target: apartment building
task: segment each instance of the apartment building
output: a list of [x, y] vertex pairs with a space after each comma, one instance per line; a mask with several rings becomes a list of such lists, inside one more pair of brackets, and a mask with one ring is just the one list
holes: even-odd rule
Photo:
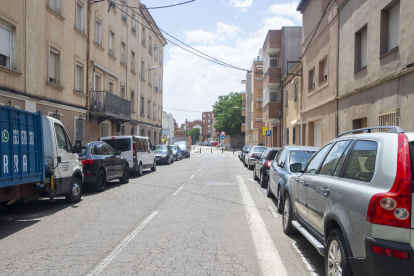
[[[161, 141], [162, 107], [162, 65], [163, 47], [167, 44], [148, 11], [138, 0], [116, 1], [95, 3], [85, 0], [64, 1], [60, 0], [43, 0], [39, 1], [19, 0], [14, 1], [0, 0], [0, 40], [9, 42], [0, 44], [0, 103], [35, 112], [39, 110], [62, 121], [72, 140], [95, 141], [101, 136], [139, 134], [148, 136], [154, 141]], [[150, 70], [151, 82], [139, 78], [142, 60], [148, 66], [143, 73], [147, 75]], [[141, 8], [139, 13], [134, 12], [125, 5]], [[144, 109], [139, 103], [141, 95], [145, 97]], [[148, 29], [143, 31], [140, 24], [146, 25]], [[156, 38], [148, 39], [152, 35]]]
[[214, 139], [213, 135], [214, 127], [213, 120], [214, 116], [212, 111], [207, 111], [209, 112], [203, 112], [202, 115], [202, 129], [201, 136], [202, 136], [204, 141], [212, 140]]
[[406, 131], [414, 131], [414, 124], [412, 120], [414, 112], [414, 50], [413, 46], [414, 34], [414, 19], [412, 15], [414, 8], [414, 1], [408, 0], [381, 0], [347, 1], [341, 0], [339, 4], [340, 43], [339, 48], [339, 88], [338, 99], [339, 133], [346, 131], [363, 127], [398, 125]]
[[[337, 10], [338, 6], [336, 1], [326, 0], [301, 0], [297, 8], [302, 14], [303, 19], [302, 36], [302, 71], [303, 76], [301, 117], [302, 121], [303, 145], [312, 146], [321, 146], [325, 144], [336, 136], [337, 100], [338, 42], [339, 25]], [[321, 20], [325, 10], [326, 13]]]
[[42, 111], [43, 115], [49, 115], [61, 120], [64, 124], [71, 140], [85, 138], [85, 126], [88, 118], [87, 109], [87, 103], [88, 87], [86, 82], [87, 76], [87, 43], [88, 31], [87, 24], [88, 2], [84, 0], [71, 1], [47, 0], [32, 1], [28, 0], [0, 0], [0, 104], [14, 107], [33, 112]]
[[175, 119], [174, 119], [172, 114], [170, 113], [168, 114], [167, 112], [163, 111], [162, 114], [162, 133], [163, 137], [164, 135], [166, 136], [166, 140], [162, 139], [161, 143], [171, 144], [171, 138], [175, 137], [174, 136], [175, 126]]

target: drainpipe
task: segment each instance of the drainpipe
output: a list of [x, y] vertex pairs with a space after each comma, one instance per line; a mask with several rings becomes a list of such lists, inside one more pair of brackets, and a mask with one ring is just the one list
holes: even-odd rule
[[89, 0], [87, 6], [88, 11], [87, 16], [87, 53], [86, 72], [87, 72], [86, 77], [86, 85], [87, 83], [86, 89], [87, 87], [86, 96], [86, 100], [87, 110], [86, 117], [86, 121], [89, 121], [89, 76], [88, 71], [89, 73], [90, 51], [90, 27], [91, 3]]
[[[340, 135], [339, 134], [339, 102], [338, 98], [339, 94], [339, 65], [340, 57], [339, 59], [340, 47], [340, 11], [341, 11], [340, 7], [337, 7], [338, 25], [338, 34], [337, 57], [337, 82], [336, 101], [336, 136]], [[338, 1], [336, 0], [333, 2], [337, 2], [337, 6], [338, 5]]]

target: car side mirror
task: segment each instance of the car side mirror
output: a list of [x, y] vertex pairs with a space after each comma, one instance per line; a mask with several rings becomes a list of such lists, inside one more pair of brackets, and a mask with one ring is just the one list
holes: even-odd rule
[[116, 155], [119, 155], [120, 156], [122, 152], [120, 151], [122, 150], [117, 150]]
[[298, 173], [302, 172], [302, 164], [300, 163], [293, 163], [295, 164], [291, 164], [290, 167], [290, 171], [293, 173]]
[[75, 140], [74, 154], [75, 153], [81, 153], [82, 151], [82, 144], [81, 140]]

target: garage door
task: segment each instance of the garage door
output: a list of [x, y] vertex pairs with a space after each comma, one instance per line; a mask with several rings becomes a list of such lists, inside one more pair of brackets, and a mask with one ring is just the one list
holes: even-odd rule
[[322, 126], [321, 122], [315, 122], [314, 125], [314, 145], [315, 147], [319, 147], [323, 146], [321, 144]]

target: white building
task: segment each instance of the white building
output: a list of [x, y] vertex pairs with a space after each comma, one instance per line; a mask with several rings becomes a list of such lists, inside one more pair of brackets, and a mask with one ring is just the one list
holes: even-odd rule
[[[163, 113], [162, 116], [162, 136], [164, 137], [165, 134], [167, 140], [167, 144], [171, 144], [171, 138], [175, 137], [174, 136], [174, 122], [173, 115], [171, 114]], [[162, 138], [162, 142], [165, 143], [164, 140], [164, 138]]]

